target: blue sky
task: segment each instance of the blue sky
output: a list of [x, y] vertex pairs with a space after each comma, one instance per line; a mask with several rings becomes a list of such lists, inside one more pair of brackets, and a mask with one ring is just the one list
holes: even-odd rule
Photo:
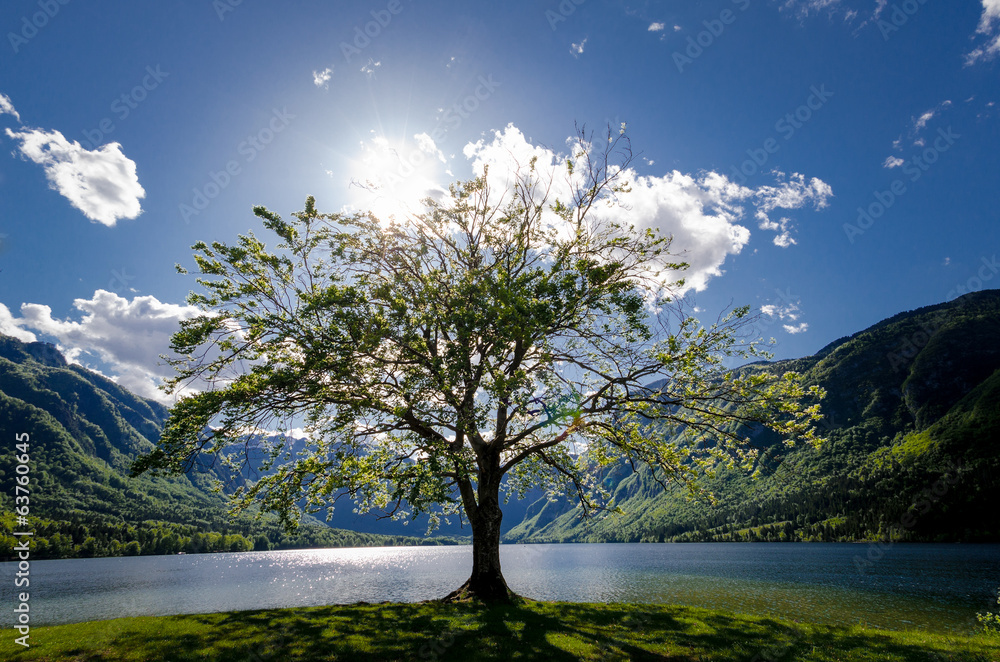
[[[703, 2], [599, 2], [434, 3], [405, 0], [353, 3], [184, 0], [156, 3], [105, 2], [100, 9], [69, 0], [8, 0], [0, 18], [0, 305], [0, 333], [57, 342], [69, 355], [149, 397], [166, 369], [156, 363], [179, 319], [191, 314], [183, 300], [194, 279], [175, 274], [174, 263], [191, 264], [190, 245], [199, 240], [229, 240], [258, 226], [250, 208], [260, 203], [285, 216], [300, 209], [309, 194], [323, 211], [369, 207], [390, 211], [410, 196], [463, 177], [504, 150], [537, 148], [562, 153], [576, 122], [597, 129], [626, 122], [637, 158], [633, 173], [642, 183], [633, 202], [637, 225], [658, 225], [692, 256], [690, 301], [710, 318], [729, 305], [750, 304], [764, 310], [760, 332], [775, 339], [778, 358], [803, 356], [897, 312], [954, 298], [963, 291], [998, 286], [1000, 147], [1000, 0], [711, 0]], [[381, 178], [385, 187], [376, 200], [350, 181]]]

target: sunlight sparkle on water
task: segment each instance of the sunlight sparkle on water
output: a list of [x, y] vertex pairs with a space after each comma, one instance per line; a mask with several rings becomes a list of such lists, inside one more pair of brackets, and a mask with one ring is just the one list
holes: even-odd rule
[[[894, 629], [914, 627], [938, 631], [963, 631], [975, 625], [975, 613], [995, 603], [995, 578], [1000, 575], [1000, 545], [901, 545], [862, 575], [851, 562], [859, 547], [850, 544], [756, 543], [662, 545], [605, 543], [556, 545], [501, 545], [501, 557], [507, 582], [515, 592], [539, 600], [678, 604], [774, 615], [834, 624], [865, 624]], [[157, 615], [314, 606], [366, 602], [413, 602], [443, 597], [468, 579], [472, 558], [470, 546], [432, 546], [258, 552], [39, 561], [32, 565], [32, 597], [40, 625], [143, 615]], [[12, 612], [0, 613], [0, 626], [9, 624]], [[10, 572], [15, 564], [2, 564]]]

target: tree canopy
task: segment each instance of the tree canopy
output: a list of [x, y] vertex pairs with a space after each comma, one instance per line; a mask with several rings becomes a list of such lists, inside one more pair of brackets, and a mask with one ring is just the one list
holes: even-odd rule
[[463, 513], [472, 525], [474, 568], [464, 592], [489, 600], [509, 598], [499, 565], [501, 489], [518, 495], [534, 485], [576, 497], [588, 512], [609, 507], [598, 478], [601, 468], [623, 461], [651, 466], [660, 481], [678, 480], [696, 491], [698, 476], [721, 463], [755, 468], [750, 434], [766, 426], [789, 441], [818, 442], [811, 424], [819, 419], [819, 389], [803, 385], [798, 375], [729, 369], [731, 362], [768, 357], [765, 343], [753, 337], [750, 308], [737, 307], [707, 326], [686, 313], [678, 293], [685, 264], [671, 237], [626, 223], [616, 195], [625, 190], [632, 154], [624, 129], [602, 140], [580, 133], [564, 163], [523, 163], [509, 172], [483, 171], [472, 180], [459, 182], [407, 218], [380, 219], [369, 213], [319, 213], [311, 196], [290, 221], [258, 205], [253, 212], [278, 242], [273, 247], [251, 232], [232, 243], [198, 243], [193, 247], [202, 291], [188, 297], [204, 314], [184, 322], [171, 341], [177, 375], [167, 385], [173, 392], [196, 383], [208, 386], [176, 403], [157, 449], [134, 468], [182, 471], [202, 453], [215, 454], [236, 465], [254, 461], [247, 438], [254, 431], [304, 426], [309, 437], [306, 445], [255, 446], [265, 472], [233, 494], [238, 509], [257, 503], [293, 524], [300, 506], [319, 511], [346, 494], [363, 510], [377, 509], [399, 517], [428, 512], [433, 518]]

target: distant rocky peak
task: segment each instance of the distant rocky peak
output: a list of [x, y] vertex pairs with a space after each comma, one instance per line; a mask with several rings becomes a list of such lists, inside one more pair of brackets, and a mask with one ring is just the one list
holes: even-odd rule
[[38, 362], [45, 365], [53, 367], [64, 367], [68, 365], [65, 358], [54, 344], [46, 342], [32, 342], [25, 344], [25, 350], [29, 354]]

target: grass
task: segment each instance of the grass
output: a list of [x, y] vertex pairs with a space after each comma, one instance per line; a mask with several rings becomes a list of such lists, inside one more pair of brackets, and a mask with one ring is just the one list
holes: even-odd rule
[[290, 660], [391, 660], [488, 661], [538, 660], [547, 662], [641, 660], [778, 662], [795, 660], [850, 661], [929, 661], [958, 660], [1000, 662], [1000, 637], [978, 634], [969, 636], [820, 625], [696, 608], [658, 605], [559, 603], [528, 601], [521, 605], [488, 607], [466, 603], [363, 604], [161, 617], [141, 617], [32, 628], [30, 650], [14, 643], [15, 630], [3, 629], [0, 660], [97, 661], [135, 660], [276, 662]]

